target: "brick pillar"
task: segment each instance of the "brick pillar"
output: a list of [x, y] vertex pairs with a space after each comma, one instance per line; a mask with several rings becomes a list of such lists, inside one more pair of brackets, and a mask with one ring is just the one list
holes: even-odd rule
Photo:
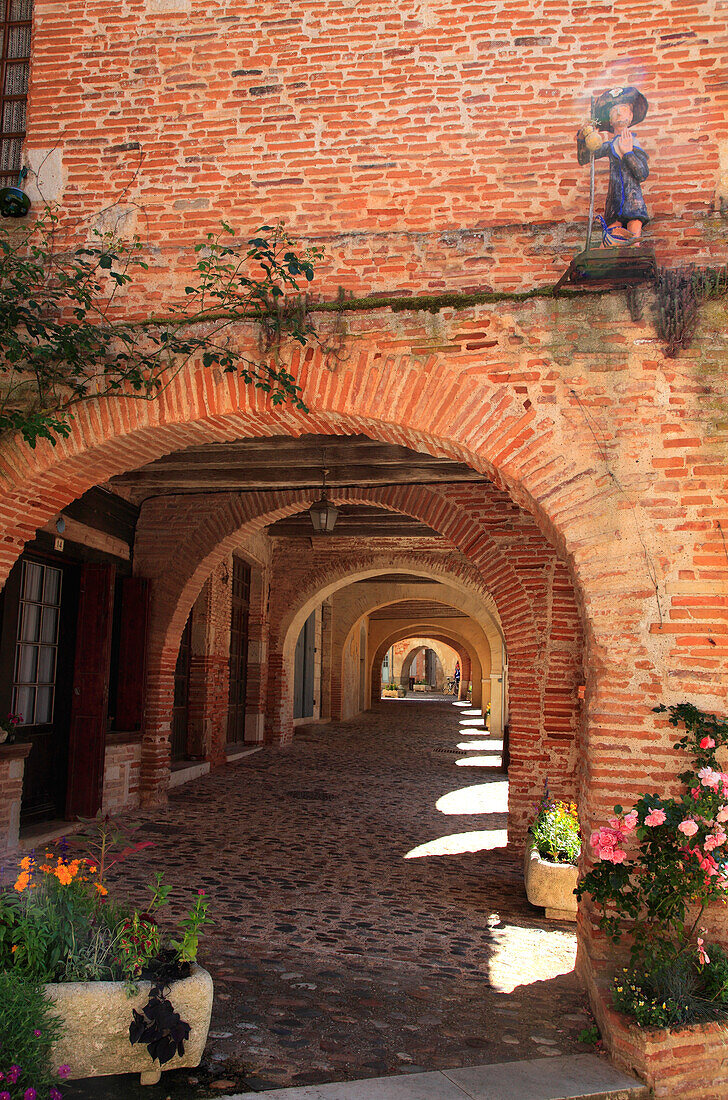
[[371, 684], [370, 705], [374, 705], [380, 701], [382, 689], [381, 660], [374, 661], [371, 673]]
[[470, 656], [463, 652], [461, 662], [461, 677], [459, 687], [458, 700], [467, 700], [467, 693], [468, 685], [470, 681], [472, 673]]
[[267, 743], [287, 744], [292, 741], [294, 729], [293, 722], [292, 691], [293, 685], [289, 683], [282, 652], [270, 652], [268, 660], [268, 685], [265, 724], [265, 739]]
[[268, 596], [269, 574], [267, 568], [252, 567], [251, 575], [250, 606], [249, 610], [247, 684], [245, 724], [245, 742], [260, 743], [265, 738], [266, 682], [267, 657], [269, 640]]
[[25, 743], [6, 745], [0, 745], [0, 853], [11, 853], [18, 849], [20, 812], [25, 759], [33, 746]]
[[174, 673], [179, 647], [167, 646], [157, 655], [150, 656], [147, 674], [147, 688], [141, 761], [140, 798], [142, 808], [155, 806], [166, 802], [171, 764], [170, 741], [171, 720], [174, 694]]
[[225, 750], [227, 735], [231, 601], [230, 580], [232, 565], [229, 559], [220, 564], [207, 579], [192, 609], [187, 751], [192, 758], [207, 759], [214, 766], [226, 762]]

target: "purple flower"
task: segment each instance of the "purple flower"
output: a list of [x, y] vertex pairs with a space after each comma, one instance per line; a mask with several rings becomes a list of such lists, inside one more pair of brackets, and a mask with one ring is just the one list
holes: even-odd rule
[[7, 1079], [8, 1083], [12, 1084], [16, 1083], [21, 1073], [21, 1068], [16, 1064], [12, 1064], [7, 1072]]
[[42, 1033], [40, 1029], [34, 1029], [33, 1033], [35, 1037], [40, 1037]]
[[49, 1092], [49, 1100], [62, 1100], [62, 1094], [58, 1088], [55, 1085], [51, 1085]]
[[8, 1091], [4, 1091], [0, 1092], [0, 1100], [12, 1100], [11, 1095]]
[[61, 1064], [57, 1069], [57, 1073], [59, 1077], [64, 1078], [68, 1077], [71, 1072], [71, 1067], [67, 1064]]
[[37, 1100], [37, 1093], [34, 1087], [30, 1086], [30, 1087], [26, 1089], [23, 1095], [23, 1100]]

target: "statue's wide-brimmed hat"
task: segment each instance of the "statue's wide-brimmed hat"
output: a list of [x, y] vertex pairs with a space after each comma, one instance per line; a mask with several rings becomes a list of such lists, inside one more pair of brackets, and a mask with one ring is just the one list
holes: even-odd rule
[[631, 105], [633, 117], [632, 124], [636, 125], [643, 121], [647, 113], [648, 107], [648, 102], [645, 96], [632, 86], [627, 87], [614, 88], [600, 94], [594, 103], [593, 116], [599, 127], [605, 130], [612, 130], [609, 120], [609, 113], [614, 106], [624, 103]]

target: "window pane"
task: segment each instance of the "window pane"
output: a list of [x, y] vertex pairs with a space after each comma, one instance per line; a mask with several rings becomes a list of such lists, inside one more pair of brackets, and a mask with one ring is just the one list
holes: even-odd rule
[[35, 715], [35, 724], [46, 724], [51, 722], [53, 711], [53, 688], [49, 686], [42, 686], [37, 688]]
[[30, 600], [40, 601], [42, 596], [43, 567], [31, 562], [24, 562], [24, 580], [23, 599]]
[[20, 645], [18, 649], [17, 670], [15, 679], [18, 684], [27, 684], [35, 682], [38, 662], [38, 646]]
[[39, 683], [50, 684], [54, 684], [55, 677], [56, 650], [54, 646], [42, 646], [39, 651], [38, 672], [37, 678]]
[[20, 138], [6, 139], [0, 140], [0, 174], [9, 177], [13, 186], [17, 185], [18, 179], [18, 175], [21, 165], [22, 142]]
[[55, 568], [45, 567], [45, 575], [43, 603], [59, 605], [61, 571]]
[[29, 58], [30, 54], [30, 50], [31, 30], [30, 26], [11, 26], [9, 29], [7, 43], [8, 43], [7, 54], [7, 58]]
[[58, 609], [54, 607], [43, 607], [41, 641], [53, 644], [57, 641], [58, 614]]
[[14, 690], [13, 707], [12, 706], [13, 713], [19, 715], [21, 719], [20, 725], [32, 725], [34, 722], [34, 711], [35, 691], [35, 687], [19, 687]]
[[2, 129], [4, 133], [19, 132], [24, 132], [26, 127], [26, 108], [25, 101], [17, 101], [13, 100], [6, 103], [3, 110], [2, 125]]
[[24, 20], [30, 20], [32, 16], [32, 0], [10, 0], [9, 13], [9, 19], [13, 22]]
[[26, 95], [28, 86], [29, 61], [19, 61], [6, 64], [4, 95]]
[[32, 603], [26, 603], [22, 605], [23, 609], [21, 630], [20, 635], [20, 640], [25, 641], [39, 641], [40, 629], [41, 609], [40, 605]]

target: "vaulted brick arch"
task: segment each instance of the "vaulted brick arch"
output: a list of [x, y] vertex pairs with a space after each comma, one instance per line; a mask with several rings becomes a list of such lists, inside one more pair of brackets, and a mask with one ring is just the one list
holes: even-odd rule
[[[340, 593], [346, 602], [346, 611], [337, 610], [333, 643], [334, 655], [332, 671], [331, 698], [334, 703], [338, 697], [344, 698], [341, 688], [343, 672], [343, 656], [352, 637], [365, 617], [382, 608], [408, 600], [429, 601], [445, 608], [449, 607], [467, 616], [469, 644], [475, 658], [477, 681], [474, 690], [475, 705], [481, 705], [483, 694], [483, 678], [493, 673], [502, 675], [505, 655], [502, 628], [491, 610], [490, 601], [480, 600], [474, 591], [468, 592], [441, 581], [432, 585], [397, 583], [387, 582], [371, 583], [364, 588], [345, 587]], [[370, 665], [367, 669], [367, 696], [374, 697], [373, 671]], [[379, 624], [370, 622], [369, 630], [370, 636]], [[336, 708], [332, 705], [332, 716], [338, 716]], [[337, 653], [342, 653], [342, 660], [338, 659]]]
[[418, 639], [418, 644], [405, 658], [402, 665], [404, 670], [407, 659], [427, 642], [433, 641], [447, 645], [456, 652], [460, 660], [462, 669], [466, 661], [469, 666], [472, 659], [469, 641], [456, 631], [434, 624], [421, 623], [411, 633], [405, 629], [394, 630], [378, 645], [372, 659], [371, 674], [372, 691], [371, 689], [372, 704], [381, 696], [381, 664], [388, 649], [399, 641], [407, 640], [411, 637]]

